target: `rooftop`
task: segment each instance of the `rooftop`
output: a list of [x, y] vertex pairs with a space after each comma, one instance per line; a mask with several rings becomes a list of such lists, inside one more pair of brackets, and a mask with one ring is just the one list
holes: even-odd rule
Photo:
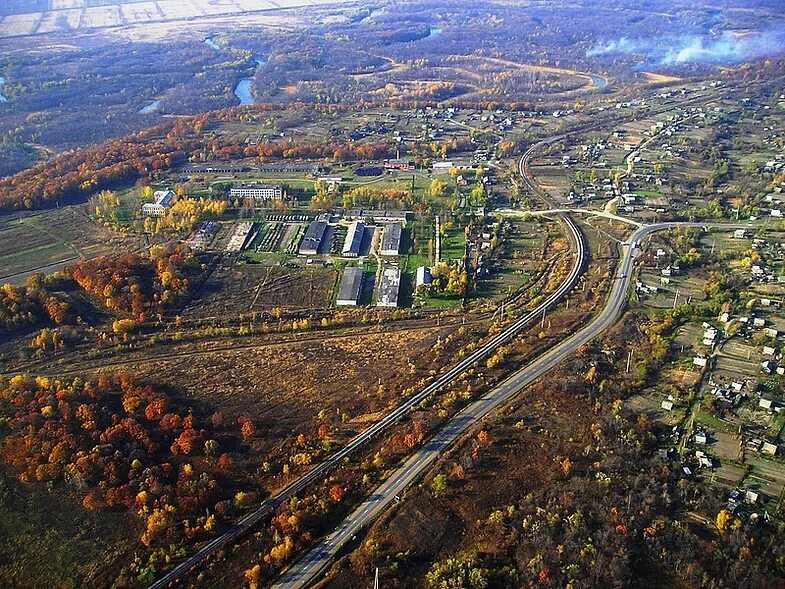
[[401, 276], [401, 272], [399, 268], [393, 266], [389, 266], [383, 269], [377, 302], [377, 306], [386, 307], [397, 307]]
[[365, 224], [356, 220], [349, 227], [343, 249], [343, 253], [346, 254], [359, 255], [360, 250], [364, 234]]
[[386, 226], [383, 233], [381, 246], [380, 248], [382, 255], [396, 255], [399, 253], [402, 233], [402, 226], [397, 223], [391, 223]]
[[318, 253], [319, 248], [324, 237], [328, 224], [324, 221], [315, 221], [310, 224], [302, 241], [299, 248], [299, 253]]
[[344, 272], [343, 277], [341, 282], [337, 299], [337, 304], [355, 304], [359, 301], [364, 273], [363, 269], [358, 267], [347, 267]]

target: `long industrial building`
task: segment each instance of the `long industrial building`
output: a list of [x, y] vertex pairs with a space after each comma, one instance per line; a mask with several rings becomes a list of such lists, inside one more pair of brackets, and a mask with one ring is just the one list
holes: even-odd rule
[[300, 255], [318, 255], [328, 224], [323, 221], [315, 221], [310, 224], [302, 241], [298, 250]]
[[364, 234], [365, 227], [364, 223], [355, 220], [349, 227], [342, 251], [342, 255], [345, 257], [359, 257]]
[[402, 226], [398, 223], [392, 223], [384, 226], [380, 249], [380, 255], [385, 256], [399, 256], [402, 232]]
[[381, 307], [397, 307], [401, 280], [401, 272], [399, 268], [393, 266], [389, 266], [383, 269], [376, 306]]
[[339, 288], [339, 292], [336, 303], [339, 306], [355, 306], [359, 304], [362, 288], [364, 272], [363, 268], [357, 267], [350, 267], [345, 269], [341, 283]]

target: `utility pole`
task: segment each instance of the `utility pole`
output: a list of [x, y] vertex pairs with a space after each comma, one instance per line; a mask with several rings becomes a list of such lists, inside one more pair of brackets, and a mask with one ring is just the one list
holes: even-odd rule
[[543, 312], [541, 324], [541, 329], [543, 329], [545, 324], [546, 313], [546, 309], [543, 309]]
[[631, 349], [628, 353], [628, 357], [626, 367], [626, 373], [629, 373], [630, 371], [631, 364], [631, 360], [633, 352]]
[[679, 293], [679, 290], [677, 286], [675, 293], [673, 307], [674, 310], [676, 307], [677, 301]]
[[374, 589], [380, 589], [379, 570], [378, 566], [377, 568], [376, 566], [374, 585]]

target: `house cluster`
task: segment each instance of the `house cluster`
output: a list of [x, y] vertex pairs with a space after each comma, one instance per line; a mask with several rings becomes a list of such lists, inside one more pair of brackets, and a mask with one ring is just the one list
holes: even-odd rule
[[757, 379], [744, 379], [742, 380], [736, 380], [730, 383], [716, 383], [712, 380], [710, 383], [709, 393], [716, 398], [716, 402], [721, 408], [729, 409], [738, 407], [744, 399], [753, 394], [757, 388]]
[[392, 130], [383, 122], [368, 122], [355, 128], [349, 135], [352, 140], [357, 141], [361, 140], [367, 137], [388, 135]]
[[[760, 335], [775, 340], [779, 335], [779, 330], [769, 324], [765, 318], [756, 316], [752, 314], [732, 319], [729, 313], [725, 312], [720, 315], [719, 320], [728, 328], [730, 323], [735, 322], [739, 324], [737, 334], [748, 339], [756, 335]], [[778, 366], [782, 358], [774, 345], [762, 345], [763, 356], [768, 358], [761, 363], [761, 368], [764, 373], [770, 374], [775, 372], [780, 375], [785, 375], [785, 365]], [[780, 306], [779, 302], [764, 298], [760, 300], [761, 306], [768, 307]]]
[[780, 450], [778, 445], [767, 441], [757, 437], [750, 437], [746, 442], [746, 448], [764, 455], [772, 456], [776, 456]]
[[[705, 322], [701, 325], [704, 330], [701, 337], [701, 343], [706, 346], [712, 349], [719, 343], [720, 337], [720, 333], [716, 328]], [[707, 355], [703, 353], [700, 353], [693, 357], [692, 364], [697, 367], [704, 368], [708, 366], [708, 360]]]
[[662, 285], [666, 285], [670, 283], [670, 279], [674, 277], [679, 275], [681, 271], [679, 263], [674, 262], [673, 264], [670, 264], [660, 270], [661, 278], [660, 280]]
[[770, 160], [764, 164], [763, 171], [768, 174], [772, 174], [777, 175], [785, 173], [785, 155], [781, 154], [776, 155], [774, 160]]
[[655, 285], [647, 285], [639, 279], [636, 283], [636, 293], [644, 295], [656, 295], [659, 291], [659, 287]]
[[747, 490], [742, 488], [736, 488], [728, 493], [726, 509], [730, 513], [736, 517], [743, 518], [748, 517], [753, 521], [758, 519], [758, 513], [751, 512], [750, 508], [758, 503], [759, 499], [759, 494], [751, 490]]
[[145, 217], [162, 217], [165, 215], [166, 211], [173, 203], [176, 194], [171, 190], [167, 189], [154, 192], [154, 202], [150, 203], [144, 203], [141, 208], [142, 214]]

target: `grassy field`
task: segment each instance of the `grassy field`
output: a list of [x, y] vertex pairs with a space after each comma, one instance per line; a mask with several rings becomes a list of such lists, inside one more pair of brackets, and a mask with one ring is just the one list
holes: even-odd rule
[[0, 276], [11, 280], [15, 275], [42, 269], [57, 263], [82, 257], [87, 258], [110, 252], [116, 248], [135, 249], [139, 244], [138, 238], [126, 238], [96, 225], [87, 217], [84, 206], [73, 206], [18, 218], [5, 219], [0, 226]]
[[463, 228], [457, 228], [444, 231], [441, 242], [441, 256], [443, 261], [456, 260], [462, 259], [465, 254], [466, 237]]
[[87, 511], [74, 499], [61, 492], [47, 492], [41, 483], [34, 483], [40, 493], [31, 493], [0, 469], [0, 534], [5, 539], [0, 545], [0, 586], [30, 589], [45, 586], [60, 589], [104, 587], [106, 569], [125, 565], [132, 557], [134, 548], [141, 533], [138, 522], [107, 509], [99, 513]]

